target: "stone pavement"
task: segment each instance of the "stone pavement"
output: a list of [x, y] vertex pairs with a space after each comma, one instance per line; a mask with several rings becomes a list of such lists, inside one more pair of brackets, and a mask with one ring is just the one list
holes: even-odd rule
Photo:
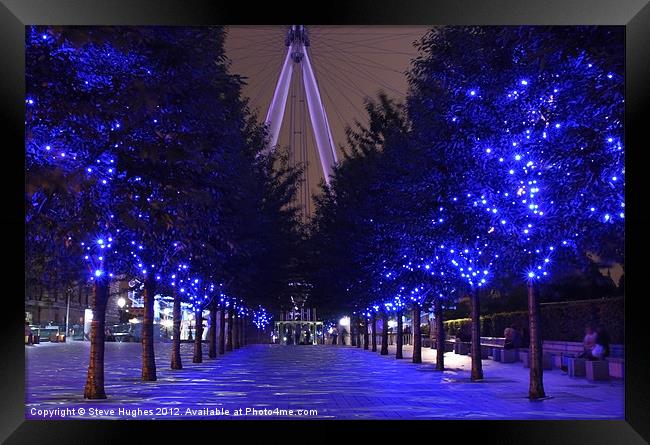
[[[619, 381], [589, 383], [583, 378], [570, 378], [559, 370], [544, 371], [545, 389], [550, 398], [542, 401], [528, 401], [528, 371], [521, 362], [506, 364], [483, 360], [485, 381], [472, 383], [469, 378], [470, 357], [445, 353], [446, 369], [443, 373], [434, 369], [435, 350], [423, 348], [423, 364], [411, 364], [411, 347], [404, 347], [405, 359], [395, 360], [393, 346], [388, 357], [350, 346], [307, 346], [249, 345], [214, 359], [207, 358], [207, 347], [204, 353], [204, 364], [191, 363], [192, 344], [182, 344], [183, 371], [169, 370], [170, 344], [156, 343], [158, 381], [140, 382], [140, 343], [106, 343], [106, 400], [89, 401], [82, 399], [88, 361], [89, 345], [86, 341], [63, 344], [42, 344], [26, 348], [26, 418], [45, 418], [31, 409], [84, 408], [86, 415], [69, 415], [73, 418], [90, 418], [90, 408], [107, 410], [99, 418], [155, 418], [176, 419], [199, 418], [231, 419], [246, 418], [296, 418], [287, 412], [277, 412], [262, 416], [233, 416], [234, 410], [249, 408], [275, 410], [317, 410], [317, 413], [301, 413], [300, 418], [317, 419], [624, 419], [624, 383]], [[217, 412], [196, 412], [197, 409], [229, 409], [229, 415]], [[138, 411], [118, 411], [121, 409], [142, 409]]]

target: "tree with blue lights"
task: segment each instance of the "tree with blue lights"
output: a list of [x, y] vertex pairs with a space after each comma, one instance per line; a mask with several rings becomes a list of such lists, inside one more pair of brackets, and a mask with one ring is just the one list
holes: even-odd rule
[[487, 239], [491, 250], [502, 254], [494, 266], [495, 275], [518, 271], [528, 288], [531, 346], [531, 375], [529, 393], [531, 399], [545, 397], [542, 378], [541, 331], [536, 283], [546, 278], [564, 255], [576, 254], [584, 258], [586, 251], [595, 251], [610, 258], [621, 259], [624, 213], [624, 178], [622, 134], [623, 104], [623, 42], [620, 29], [601, 27], [569, 28], [541, 28], [525, 27], [485, 28], [447, 28], [428, 33], [420, 43], [421, 57], [415, 62], [411, 75], [412, 91], [408, 109], [419, 141], [438, 141], [431, 156], [444, 156], [450, 148], [463, 146], [464, 159], [450, 165], [467, 176], [467, 191], [480, 196], [476, 206], [484, 210], [489, 229], [480, 235]]
[[[252, 236], [261, 226], [241, 223], [244, 215], [252, 222], [265, 211], [261, 204], [270, 195], [260, 184], [270, 181], [265, 170], [256, 166], [256, 154], [264, 145], [265, 133], [240, 98], [242, 80], [228, 73], [221, 28], [111, 27], [82, 28], [30, 27], [27, 32], [27, 121], [26, 146], [28, 247], [30, 255], [39, 256], [39, 246], [51, 245], [44, 253], [60, 264], [73, 265], [71, 276], [86, 276], [94, 286], [90, 364], [85, 392], [86, 398], [106, 398], [103, 383], [104, 320], [110, 280], [136, 278], [144, 281], [143, 380], [156, 380], [153, 344], [153, 303], [158, 278], [161, 282], [173, 274], [178, 262], [191, 257], [199, 281], [217, 279], [232, 282], [235, 289], [243, 289], [257, 270], [241, 271], [242, 259], [261, 256]], [[280, 210], [277, 199], [266, 208], [266, 216]], [[266, 255], [272, 255], [276, 245], [263, 245]], [[247, 216], [236, 209], [252, 209]], [[62, 262], [77, 255], [80, 261]], [[287, 175], [287, 182], [295, 181], [295, 176]]]

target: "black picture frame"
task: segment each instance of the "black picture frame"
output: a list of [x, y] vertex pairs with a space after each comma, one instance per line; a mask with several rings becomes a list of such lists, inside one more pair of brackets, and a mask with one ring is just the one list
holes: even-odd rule
[[225, 428], [251, 429], [251, 422], [184, 422], [24, 421], [24, 390], [23, 301], [20, 296], [25, 286], [16, 277], [22, 277], [20, 259], [24, 257], [24, 176], [24, 35], [26, 25], [142, 25], [277, 24], [288, 22], [324, 24], [457, 25], [622, 25], [626, 31], [626, 173], [627, 187], [625, 332], [626, 338], [625, 421], [420, 421], [407, 424], [395, 422], [313, 421], [253, 421], [254, 427], [271, 431], [252, 440], [283, 436], [294, 441], [294, 434], [287, 434], [296, 424], [312, 438], [319, 429], [336, 433], [332, 440], [351, 440], [347, 435], [357, 428], [378, 433], [394, 429], [405, 440], [432, 440], [436, 437], [464, 441], [469, 433], [482, 442], [532, 444], [571, 443], [603, 444], [608, 443], [642, 444], [650, 441], [649, 340], [641, 280], [648, 243], [647, 230], [650, 219], [644, 207], [643, 152], [646, 132], [642, 115], [647, 110], [650, 75], [650, 6], [646, 0], [549, 0], [542, 2], [525, 2], [518, 0], [469, 1], [465, 0], [392, 2], [367, 0], [337, 4], [326, 2], [318, 4], [269, 2], [262, 4], [190, 0], [0, 0], [0, 96], [2, 122], [7, 124], [2, 140], [5, 163], [1, 177], [4, 205], [0, 218], [6, 247], [3, 285], [4, 320], [1, 341], [4, 351], [0, 360], [2, 414], [0, 418], [0, 438], [7, 443], [114, 443], [127, 440], [136, 432], [151, 432], [153, 438], [165, 438], [176, 432], [182, 440], [192, 441], [198, 431], [209, 431], [215, 439]]

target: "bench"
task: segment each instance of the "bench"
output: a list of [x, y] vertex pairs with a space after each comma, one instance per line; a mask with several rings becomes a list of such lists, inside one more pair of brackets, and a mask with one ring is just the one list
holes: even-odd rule
[[[543, 366], [543, 370], [553, 370], [553, 355], [547, 352], [542, 352], [543, 360], [542, 358]], [[529, 350], [520, 350], [519, 355], [523, 363], [524, 368], [530, 368], [530, 361], [531, 359]]]
[[[575, 366], [577, 374], [573, 375], [569, 373], [570, 376], [586, 376], [586, 370], [582, 373], [582, 365], [575, 362], [571, 364], [573, 359], [583, 352], [584, 348], [582, 342], [550, 341], [546, 340], [542, 343], [544, 352], [549, 352], [553, 357], [554, 365], [558, 367], [563, 366]], [[606, 362], [608, 366], [608, 373], [610, 377], [619, 378], [624, 378], [624, 345], [620, 344], [612, 344], [610, 347], [610, 356], [601, 362]]]
[[588, 360], [583, 358], [567, 357], [568, 369], [568, 375], [571, 377], [585, 377], [590, 381], [608, 380], [612, 377], [617, 378], [623, 378], [624, 374], [624, 360], [617, 358], [608, 358], [604, 360]]
[[501, 337], [481, 337], [481, 347], [485, 354], [484, 358], [492, 357], [493, 360], [505, 363], [510, 363], [519, 361], [518, 349], [505, 349], [505, 338]]
[[591, 382], [594, 381], [606, 381], [610, 379], [609, 368], [609, 363], [605, 360], [587, 360], [585, 364], [586, 376], [587, 380]]
[[518, 350], [516, 349], [504, 349], [499, 353], [501, 354], [500, 361], [503, 363], [512, 363], [518, 361]]
[[463, 342], [457, 339], [455, 343], [455, 346], [454, 351], [456, 354], [463, 355], [468, 355], [470, 350], [470, 347], [471, 343], [467, 342]]
[[568, 375], [571, 377], [582, 377], [586, 376], [586, 359], [581, 358], [569, 357], [568, 360]]
[[[500, 357], [499, 351], [503, 349], [505, 338], [489, 337], [481, 337], [481, 359], [487, 359], [496, 355]], [[445, 344], [447, 353], [452, 351], [460, 355], [469, 355], [471, 352], [471, 342], [463, 342], [458, 338], [446, 340]], [[518, 360], [518, 356], [515, 353], [515, 360]], [[495, 361], [500, 361], [500, 359], [496, 357]]]
[[574, 342], [544, 340], [542, 348], [544, 352], [548, 352], [552, 355], [553, 365], [556, 367], [568, 366], [567, 358], [571, 357], [575, 357], [582, 353], [584, 349], [582, 343]]
[[624, 358], [614, 357], [608, 357], [606, 360], [608, 364], [608, 372], [611, 377], [620, 378], [624, 378], [625, 372], [625, 362]]

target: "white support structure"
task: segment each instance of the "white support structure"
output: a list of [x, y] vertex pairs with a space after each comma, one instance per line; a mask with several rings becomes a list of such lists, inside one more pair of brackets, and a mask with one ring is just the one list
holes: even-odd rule
[[305, 28], [301, 25], [294, 25], [290, 28], [286, 42], [288, 49], [281, 73], [269, 108], [265, 122], [270, 132], [270, 145], [267, 150], [273, 150], [276, 146], [285, 111], [294, 63], [302, 64], [302, 77], [308, 108], [325, 182], [329, 185], [330, 180], [337, 158], [329, 124], [316, 79], [307, 51], [308, 41]]
[[271, 140], [267, 150], [272, 150], [276, 146], [286, 106], [293, 68], [293, 64], [291, 59], [292, 49], [290, 46], [283, 65], [267, 115], [265, 123], [269, 128]]

